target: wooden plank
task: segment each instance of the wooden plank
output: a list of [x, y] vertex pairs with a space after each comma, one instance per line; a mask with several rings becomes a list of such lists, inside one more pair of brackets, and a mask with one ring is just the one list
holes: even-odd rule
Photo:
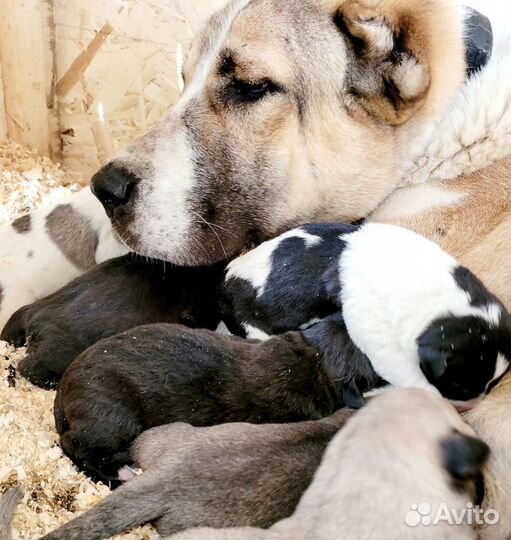
[[0, 143], [5, 142], [8, 136], [6, 119], [5, 104], [3, 86], [3, 81], [1, 63], [0, 66]]
[[[64, 92], [59, 82], [60, 123], [63, 134], [63, 163], [70, 169], [88, 177], [107, 158], [124, 147], [159, 121], [178, 99], [180, 92], [176, 62], [176, 51], [187, 48], [193, 34], [209, 15], [227, 0], [54, 0], [55, 20], [57, 39], [57, 67], [58, 79], [70, 78], [70, 73], [76, 72]], [[77, 60], [97, 37], [97, 32], [108, 21], [113, 28], [107, 40], [76, 69]]]
[[90, 65], [96, 55], [113, 30], [112, 25], [107, 21], [92, 40], [83, 52], [78, 56], [64, 75], [57, 84], [57, 97], [65, 97], [73, 87], [80, 81], [86, 70]]
[[0, 58], [2, 65], [7, 129], [9, 136], [18, 142], [36, 150], [43, 155], [51, 156], [59, 145], [54, 139], [57, 135], [53, 107], [52, 87], [53, 73], [48, 73], [53, 67], [53, 56], [48, 25], [49, 21], [49, 4], [40, 0], [0, 0]]
[[50, 140], [50, 156], [56, 161], [60, 162], [62, 158], [62, 142], [60, 132], [60, 120], [59, 107], [56, 94], [57, 66], [56, 49], [56, 39], [54, 9], [54, 4], [53, 0], [42, 0], [41, 2], [45, 8], [43, 12], [43, 47], [44, 57], [46, 62], [44, 68], [46, 76], [46, 91]]

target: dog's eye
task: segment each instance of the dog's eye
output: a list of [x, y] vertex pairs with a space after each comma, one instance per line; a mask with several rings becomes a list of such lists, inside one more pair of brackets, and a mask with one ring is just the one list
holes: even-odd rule
[[271, 81], [267, 80], [255, 83], [238, 80], [233, 80], [229, 86], [229, 91], [230, 97], [236, 101], [245, 102], [254, 102], [259, 100], [268, 94], [276, 90], [276, 86]]

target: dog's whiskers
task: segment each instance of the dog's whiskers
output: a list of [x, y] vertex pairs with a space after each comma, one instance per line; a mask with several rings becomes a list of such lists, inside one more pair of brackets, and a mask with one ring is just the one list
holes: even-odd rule
[[192, 213], [195, 215], [210, 228], [213, 233], [216, 237], [223, 251], [226, 260], [227, 258], [228, 260], [228, 256], [222, 241], [220, 237], [213, 227], [214, 226], [210, 223], [203, 217], [198, 213], [192, 210]]
[[240, 237], [228, 229], [219, 225], [211, 223], [210, 224], [211, 226], [223, 231], [230, 235], [230, 236], [234, 238], [238, 238]]

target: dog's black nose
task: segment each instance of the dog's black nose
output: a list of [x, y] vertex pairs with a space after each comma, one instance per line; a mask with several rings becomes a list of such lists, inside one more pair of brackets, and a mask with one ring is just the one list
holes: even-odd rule
[[111, 162], [101, 169], [93, 177], [91, 181], [91, 190], [104, 206], [107, 213], [110, 216], [116, 208], [127, 205], [131, 198], [136, 184], [140, 182], [140, 178], [132, 173], [123, 169]]

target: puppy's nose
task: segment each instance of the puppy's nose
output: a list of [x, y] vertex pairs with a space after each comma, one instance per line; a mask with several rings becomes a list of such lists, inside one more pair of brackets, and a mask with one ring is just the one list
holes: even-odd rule
[[100, 200], [109, 216], [113, 214], [114, 210], [123, 206], [127, 205], [130, 200], [136, 185], [140, 182], [140, 178], [128, 171], [122, 169], [111, 162], [97, 172], [93, 177], [91, 181], [91, 189], [95, 196]]

